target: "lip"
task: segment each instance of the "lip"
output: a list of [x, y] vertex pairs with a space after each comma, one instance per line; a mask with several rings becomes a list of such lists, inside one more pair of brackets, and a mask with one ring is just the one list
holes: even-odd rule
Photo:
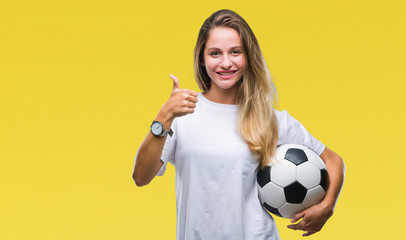
[[[232, 70], [230, 71], [222, 71], [216, 72], [219, 77], [224, 80], [227, 80], [233, 77], [237, 72], [237, 70]], [[226, 76], [219, 74], [221, 73], [233, 73], [229, 75], [227, 75]]]

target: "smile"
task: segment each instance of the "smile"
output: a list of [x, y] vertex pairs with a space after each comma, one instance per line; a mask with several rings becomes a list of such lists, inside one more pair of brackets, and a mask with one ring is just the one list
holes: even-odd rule
[[218, 72], [219, 75], [224, 76], [229, 76], [235, 73], [237, 71], [233, 71], [231, 72]]

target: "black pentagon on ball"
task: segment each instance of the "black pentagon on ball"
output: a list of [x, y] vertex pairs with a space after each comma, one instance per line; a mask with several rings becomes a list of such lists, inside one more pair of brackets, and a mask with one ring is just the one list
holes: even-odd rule
[[327, 191], [328, 181], [328, 173], [326, 169], [322, 169], [321, 171], [320, 169], [321, 175], [320, 186], [326, 191]]
[[270, 178], [271, 170], [270, 172], [271, 167], [268, 166], [263, 169], [259, 169], [257, 175], [257, 181], [259, 185], [261, 188], [265, 186], [265, 185], [271, 181]]
[[285, 155], [285, 159], [288, 160], [296, 165], [300, 165], [301, 164], [304, 162], [308, 161], [308, 159], [305, 152], [301, 149], [293, 148], [289, 148], [291, 149], [288, 149]]
[[266, 209], [270, 212], [280, 217], [281, 217], [283, 216], [279, 213], [278, 209], [272, 207], [265, 203], [263, 205], [265, 209]]
[[307, 189], [302, 185], [299, 182], [295, 181], [295, 182], [291, 184], [284, 188], [285, 198], [286, 196], [286, 201], [289, 203], [302, 203], [307, 193]]

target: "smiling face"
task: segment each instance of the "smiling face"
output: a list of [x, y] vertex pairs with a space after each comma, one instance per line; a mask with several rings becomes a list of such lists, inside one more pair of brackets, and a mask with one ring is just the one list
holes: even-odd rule
[[205, 45], [204, 54], [204, 65], [207, 73], [211, 80], [211, 86], [209, 90], [210, 92], [235, 91], [237, 87], [236, 83], [243, 77], [246, 60], [239, 34], [235, 29], [227, 27], [216, 27], [211, 30], [207, 41]]

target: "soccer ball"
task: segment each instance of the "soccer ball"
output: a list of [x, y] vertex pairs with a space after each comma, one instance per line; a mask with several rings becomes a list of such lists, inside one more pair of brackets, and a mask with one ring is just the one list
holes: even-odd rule
[[326, 193], [328, 182], [328, 175], [325, 164], [317, 154], [308, 148], [304, 146], [293, 144], [280, 145], [276, 150], [275, 159], [266, 167], [258, 171], [257, 176], [257, 180], [259, 191], [259, 199], [264, 208], [270, 212], [278, 216], [291, 219], [295, 214], [320, 202], [324, 197]]

